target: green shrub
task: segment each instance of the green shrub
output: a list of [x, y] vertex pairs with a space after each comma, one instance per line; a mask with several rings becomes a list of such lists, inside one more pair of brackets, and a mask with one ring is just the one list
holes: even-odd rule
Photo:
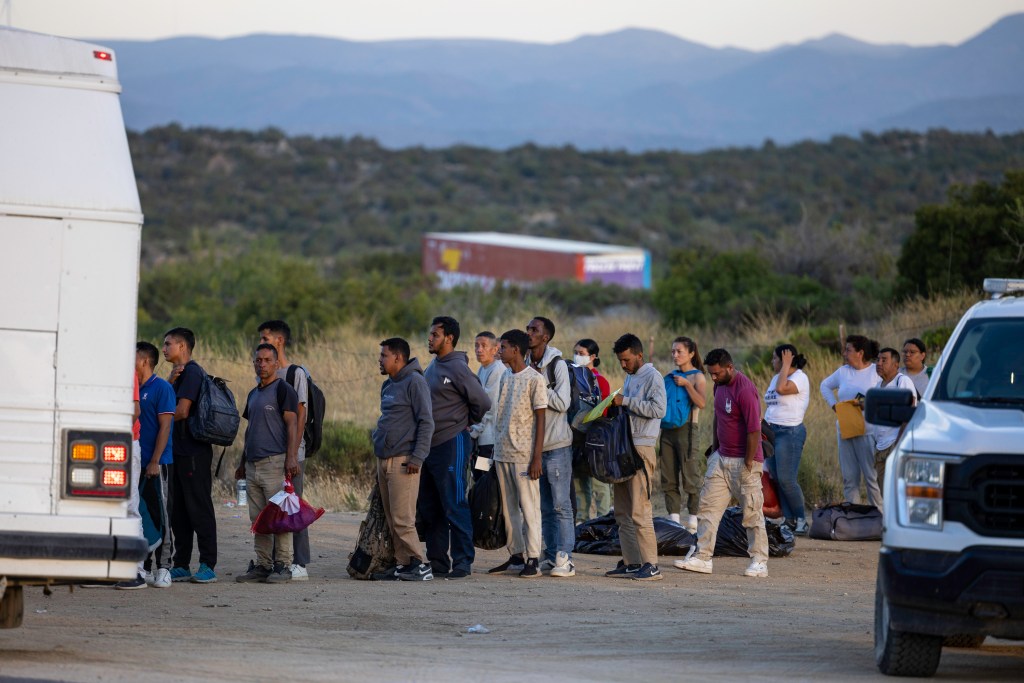
[[307, 466], [314, 472], [330, 472], [341, 475], [350, 475], [358, 477], [365, 477], [371, 474], [376, 463], [370, 430], [349, 423], [335, 422], [325, 422], [323, 432], [323, 441], [321, 449], [314, 457], [307, 461]]

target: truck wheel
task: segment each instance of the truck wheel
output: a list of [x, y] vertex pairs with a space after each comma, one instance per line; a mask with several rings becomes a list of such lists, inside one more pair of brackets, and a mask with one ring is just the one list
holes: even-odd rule
[[0, 602], [0, 629], [6, 629], [19, 627], [22, 623], [24, 609], [23, 594], [23, 590], [22, 586], [8, 586]]
[[876, 589], [875, 608], [875, 632], [874, 636], [876, 665], [882, 674], [895, 676], [932, 677], [937, 669], [941, 654], [943, 637], [898, 631], [891, 627], [889, 602], [883, 595], [879, 579]]
[[943, 647], [968, 648], [979, 648], [985, 639], [984, 635], [958, 634], [957, 635], [947, 636], [943, 642]]

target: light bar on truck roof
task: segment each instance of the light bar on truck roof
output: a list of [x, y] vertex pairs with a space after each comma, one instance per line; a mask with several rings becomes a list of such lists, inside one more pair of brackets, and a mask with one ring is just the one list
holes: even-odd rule
[[983, 288], [985, 292], [992, 295], [992, 298], [999, 298], [1004, 295], [1020, 293], [1024, 292], [1024, 279], [986, 278], [983, 284]]
[[105, 51], [95, 50], [93, 52], [94, 58], [105, 61], [112, 61], [113, 57], [112, 53]]

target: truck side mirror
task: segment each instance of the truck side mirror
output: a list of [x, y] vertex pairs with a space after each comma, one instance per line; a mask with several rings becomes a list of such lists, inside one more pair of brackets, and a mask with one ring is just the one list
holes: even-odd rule
[[915, 396], [912, 392], [901, 389], [872, 389], [867, 392], [865, 399], [865, 421], [872, 424], [891, 427], [897, 427], [910, 421], [916, 409], [913, 402]]

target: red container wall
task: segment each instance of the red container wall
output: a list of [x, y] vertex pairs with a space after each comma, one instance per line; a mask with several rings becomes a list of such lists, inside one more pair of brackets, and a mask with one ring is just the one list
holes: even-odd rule
[[463, 284], [479, 284], [489, 288], [500, 282], [529, 283], [552, 279], [571, 279], [583, 281], [583, 255], [574, 253], [563, 253], [475, 243], [456, 240], [424, 236], [422, 244], [422, 261], [424, 274], [437, 275], [443, 288], [448, 288]]

